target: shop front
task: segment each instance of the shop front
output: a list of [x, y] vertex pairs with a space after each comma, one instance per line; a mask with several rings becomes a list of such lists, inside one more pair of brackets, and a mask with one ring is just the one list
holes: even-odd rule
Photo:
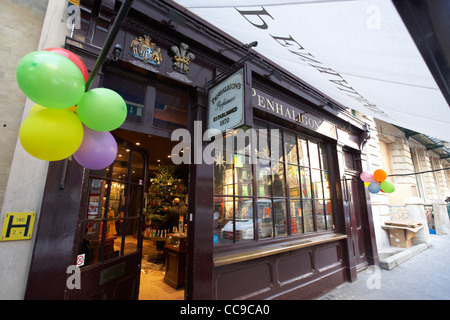
[[[140, 292], [144, 279], [144, 263], [160, 264], [165, 276], [163, 282], [178, 292], [177, 299], [290, 299], [313, 298], [346, 281], [355, 281], [357, 270], [378, 262], [369, 201], [362, 182], [358, 178], [364, 159], [361, 148], [366, 136], [365, 126], [342, 107], [334, 105], [324, 96], [288, 74], [278, 71], [270, 61], [253, 55], [248, 49], [170, 1], [139, 1], [134, 3], [115, 40], [116, 46], [109, 54], [92, 86], [114, 89], [127, 103], [128, 116], [122, 127], [112, 132], [118, 144], [118, 154], [113, 164], [102, 170], [88, 170], [71, 159], [50, 163], [26, 292], [25, 299], [145, 299]], [[81, 57], [91, 71], [121, 2], [112, 1], [81, 1], [81, 27], [66, 39], [66, 47]], [[226, 79], [242, 69], [242, 95], [220, 102], [220, 112], [212, 119], [223, 125], [223, 144], [211, 152], [211, 139], [202, 134], [211, 127], [212, 102], [208, 93], [222, 83], [216, 78]], [[80, 261], [78, 287], [68, 268]], [[226, 148], [239, 132], [243, 132], [249, 139]], [[180, 132], [188, 133], [191, 141], [173, 139]], [[198, 158], [198, 154], [212, 156], [213, 162]], [[177, 205], [180, 211], [173, 215], [169, 212]]]

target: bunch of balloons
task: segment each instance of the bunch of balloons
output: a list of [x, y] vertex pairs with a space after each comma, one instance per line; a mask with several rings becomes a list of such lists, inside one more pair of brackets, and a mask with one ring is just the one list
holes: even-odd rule
[[391, 182], [387, 180], [387, 173], [381, 169], [376, 169], [373, 174], [365, 171], [360, 174], [361, 179], [368, 188], [369, 192], [373, 194], [377, 194], [378, 192], [391, 193], [395, 191], [395, 185]]
[[117, 144], [110, 131], [120, 127], [125, 120], [127, 113], [126, 103], [120, 95], [112, 90], [104, 88], [97, 88], [85, 92], [85, 85], [88, 78], [87, 68], [79, 57], [70, 51], [60, 48], [49, 48], [42, 51], [31, 52], [22, 58], [17, 65], [16, 74], [18, 85], [27, 97], [35, 103], [29, 114], [20, 127], [19, 138], [22, 145], [29, 154], [39, 159], [50, 161], [62, 160], [72, 155], [77, 162], [88, 169], [98, 170], [108, 167], [115, 159], [117, 155]]

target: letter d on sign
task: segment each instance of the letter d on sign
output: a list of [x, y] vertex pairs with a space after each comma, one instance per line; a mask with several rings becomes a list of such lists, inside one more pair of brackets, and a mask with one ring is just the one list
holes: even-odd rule
[[75, 265], [71, 265], [67, 267], [66, 273], [71, 275], [66, 279], [66, 285], [68, 289], [72, 290], [73, 289], [81, 289], [81, 278], [80, 274], [81, 274], [80, 268], [79, 268]]

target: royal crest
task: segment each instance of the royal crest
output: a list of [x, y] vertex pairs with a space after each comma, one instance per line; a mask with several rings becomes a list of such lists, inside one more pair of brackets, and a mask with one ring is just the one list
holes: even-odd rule
[[186, 75], [189, 71], [189, 63], [195, 59], [195, 55], [194, 54], [189, 52], [188, 54], [187, 49], [188, 51], [189, 47], [188, 45], [184, 43], [180, 43], [180, 45], [178, 46], [172, 46], [170, 51], [174, 54], [174, 58], [175, 62], [173, 64], [173, 69], [182, 74]]
[[144, 34], [144, 38], [140, 37], [135, 37], [132, 41], [130, 45], [130, 49], [129, 54], [130, 55], [147, 63], [154, 64], [152, 65], [160, 66], [162, 59], [161, 49], [156, 47], [156, 43], [151, 43], [151, 38]]

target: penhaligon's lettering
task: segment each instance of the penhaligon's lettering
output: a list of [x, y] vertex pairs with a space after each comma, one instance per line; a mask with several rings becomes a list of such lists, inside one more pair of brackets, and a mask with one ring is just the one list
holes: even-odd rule
[[302, 110], [295, 106], [290, 105], [257, 89], [252, 88], [252, 106], [261, 109], [267, 112], [304, 127], [336, 139], [336, 131], [334, 125], [324, 120], [318, 118]]

